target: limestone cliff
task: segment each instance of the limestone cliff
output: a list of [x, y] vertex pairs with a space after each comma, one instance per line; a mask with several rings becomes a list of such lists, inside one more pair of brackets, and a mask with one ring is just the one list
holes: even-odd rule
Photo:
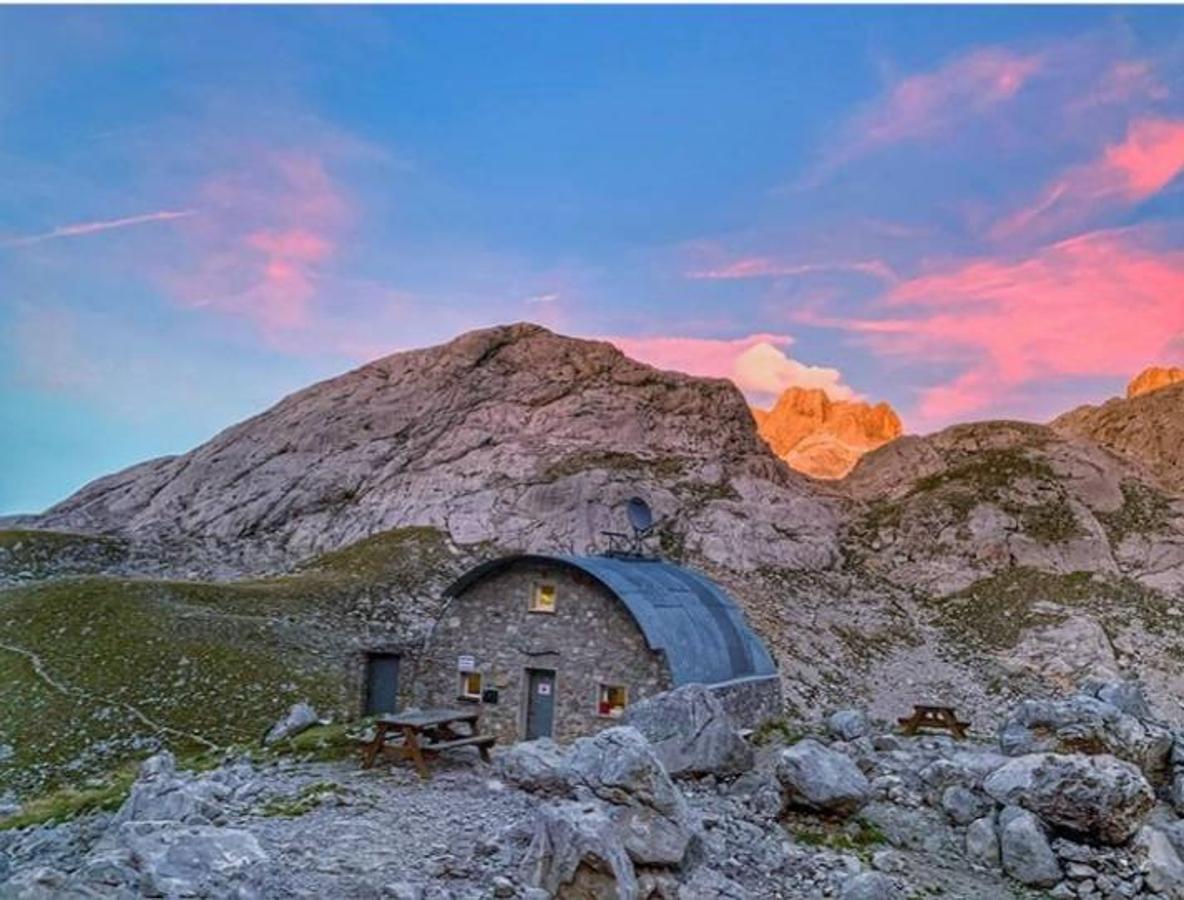
[[901, 422], [894, 410], [886, 403], [870, 404], [858, 401], [837, 401], [830, 399], [823, 390], [792, 387], [784, 392], [771, 410], [753, 409], [759, 432], [777, 455], [793, 468], [815, 478], [830, 479], [841, 478], [851, 470], [862, 455], [898, 437], [902, 432]]

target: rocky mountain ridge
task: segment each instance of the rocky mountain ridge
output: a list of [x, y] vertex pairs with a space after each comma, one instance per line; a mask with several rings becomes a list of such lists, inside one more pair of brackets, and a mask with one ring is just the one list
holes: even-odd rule
[[89, 484], [35, 520], [38, 528], [113, 535], [185, 561], [192, 570], [224, 575], [284, 568], [303, 557], [336, 549], [382, 531], [411, 525], [441, 528], [459, 545], [486, 541], [523, 550], [596, 547], [603, 530], [622, 527], [617, 505], [632, 494], [644, 494], [661, 515], [676, 513], [680, 532], [666, 536], [725, 566], [745, 568], [777, 564], [822, 567], [835, 558], [835, 512], [801, 477], [785, 468], [755, 434], [744, 398], [730, 382], [662, 372], [629, 359], [607, 343], [567, 339], [532, 324], [473, 331], [442, 346], [396, 354], [298, 392], [181, 456], [152, 460]]
[[846, 476], [864, 454], [900, 436], [903, 429], [899, 417], [887, 403], [870, 404], [862, 401], [833, 400], [821, 389], [791, 387], [783, 392], [771, 409], [752, 408], [759, 434], [768, 442], [774, 453], [795, 470], [819, 479], [838, 479]]

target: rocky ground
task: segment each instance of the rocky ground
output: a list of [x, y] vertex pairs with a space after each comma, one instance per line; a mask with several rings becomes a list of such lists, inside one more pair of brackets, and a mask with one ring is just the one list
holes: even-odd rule
[[940, 896], [964, 898], [1048, 897], [1093, 900], [1184, 898], [1184, 824], [1175, 811], [1184, 805], [1184, 737], [1155, 720], [1134, 683], [1098, 683], [1065, 700], [1022, 702], [995, 739], [958, 741], [948, 736], [901, 737], [852, 709], [831, 715], [825, 731], [800, 737], [783, 724], [746, 738], [737, 732], [709, 693], [691, 685], [631, 713], [625, 724], [562, 748], [544, 740], [501, 749], [490, 767], [461, 751], [439, 763], [429, 783], [400, 766], [361, 770], [354, 759], [326, 762], [231, 759], [201, 773], [178, 771], [169, 753], [146, 760], [120, 809], [59, 824], [0, 831], [0, 897], [10, 900], [98, 897], [377, 898], [678, 898], [684, 900], [835, 897], [844, 900], [886, 900]]

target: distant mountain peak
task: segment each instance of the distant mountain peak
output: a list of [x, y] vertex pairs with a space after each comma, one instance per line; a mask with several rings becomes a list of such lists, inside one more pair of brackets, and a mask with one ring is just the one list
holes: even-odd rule
[[789, 387], [770, 410], [753, 409], [759, 433], [778, 456], [793, 468], [813, 477], [827, 479], [841, 478], [851, 470], [862, 455], [887, 443], [902, 433], [901, 421], [891, 406], [883, 402], [875, 404], [854, 400], [833, 400], [820, 388]]
[[1184, 368], [1176, 367], [1151, 366], [1145, 369], [1129, 382], [1125, 393], [1128, 399], [1178, 383], [1184, 382]]

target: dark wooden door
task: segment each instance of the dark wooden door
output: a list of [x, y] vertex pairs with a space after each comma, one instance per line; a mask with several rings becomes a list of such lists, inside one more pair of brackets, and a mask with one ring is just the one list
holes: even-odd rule
[[392, 654], [370, 654], [367, 658], [366, 698], [365, 713], [371, 715], [396, 712], [398, 705], [399, 656]]
[[527, 669], [528, 683], [526, 725], [526, 740], [553, 736], [553, 716], [555, 700], [555, 670]]

